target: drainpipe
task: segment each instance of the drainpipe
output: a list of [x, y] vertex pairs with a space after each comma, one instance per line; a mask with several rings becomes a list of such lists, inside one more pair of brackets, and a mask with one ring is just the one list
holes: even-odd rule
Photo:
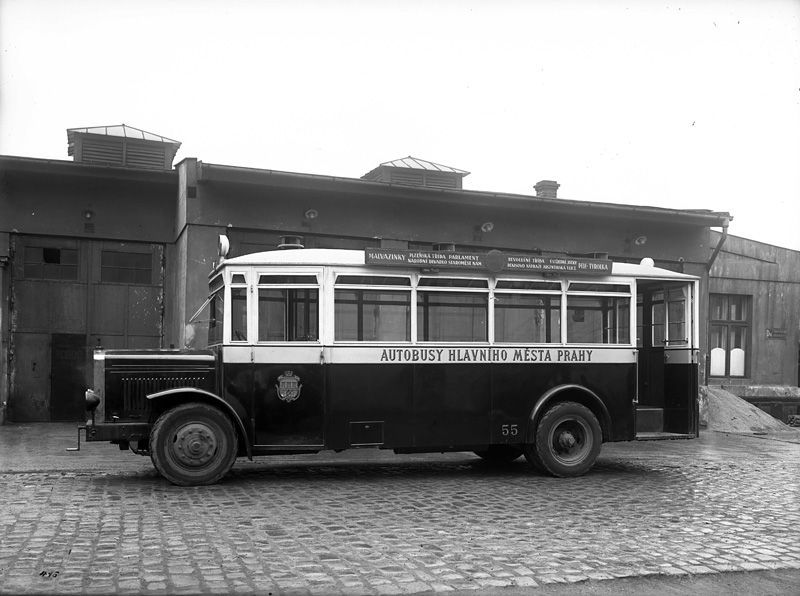
[[707, 271], [710, 271], [727, 237], [728, 233], [729, 219], [725, 218], [723, 221], [722, 229], [723, 229], [721, 238], [716, 246], [712, 255], [710, 259], [706, 265]]

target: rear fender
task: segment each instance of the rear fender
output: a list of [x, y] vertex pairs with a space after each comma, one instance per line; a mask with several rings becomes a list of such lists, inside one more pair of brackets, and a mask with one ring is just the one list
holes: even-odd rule
[[200, 389], [188, 387], [190, 388], [174, 388], [147, 395], [147, 399], [164, 409], [170, 406], [191, 401], [195, 401], [215, 405], [228, 414], [234, 423], [241, 440], [245, 447], [248, 459], [252, 459], [252, 447], [244, 423], [246, 412], [239, 402], [233, 399], [229, 402], [212, 393]]
[[546, 392], [537, 400], [530, 414], [526, 438], [526, 442], [532, 443], [538, 421], [551, 405], [561, 402], [572, 401], [579, 403], [587, 407], [595, 414], [601, 427], [604, 441], [610, 436], [611, 426], [610, 415], [606, 406], [597, 394], [584, 386], [576, 384], [564, 384], [552, 388]]

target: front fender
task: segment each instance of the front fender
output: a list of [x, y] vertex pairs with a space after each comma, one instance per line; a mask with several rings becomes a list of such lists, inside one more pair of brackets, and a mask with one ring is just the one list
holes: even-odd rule
[[188, 388], [174, 388], [150, 394], [145, 397], [149, 400], [161, 400], [177, 402], [180, 398], [194, 397], [200, 401], [217, 405], [224, 411], [228, 413], [235, 423], [240, 434], [244, 441], [248, 459], [252, 459], [251, 441], [249, 439], [244, 423], [246, 416], [245, 410], [237, 400], [233, 399], [229, 402], [215, 394], [198, 388], [186, 387]]
[[602, 429], [604, 438], [610, 436], [611, 424], [611, 419], [607, 408], [601, 399], [596, 393], [581, 385], [575, 384], [563, 384], [550, 389], [537, 400], [530, 414], [527, 433], [527, 442], [533, 442], [537, 422], [550, 405], [562, 401], [575, 401], [586, 406], [596, 414], [599, 413], [598, 420]]

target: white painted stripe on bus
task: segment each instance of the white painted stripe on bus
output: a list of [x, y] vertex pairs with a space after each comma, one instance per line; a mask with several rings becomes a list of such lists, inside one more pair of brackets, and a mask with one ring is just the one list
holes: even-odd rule
[[[311, 364], [323, 362], [330, 364], [475, 364], [496, 363], [500, 364], [597, 363], [607, 364], [636, 362], [636, 351], [630, 347], [615, 348], [592, 346], [531, 347], [527, 346], [487, 347], [444, 346], [440, 345], [420, 346], [309, 347], [279, 346], [253, 346], [252, 362], [264, 364], [299, 363]], [[229, 348], [225, 347], [225, 362], [250, 362], [249, 348]]]
[[214, 355], [197, 355], [181, 354], [155, 353], [150, 355], [144, 354], [95, 354], [95, 360], [112, 359], [139, 360], [157, 360], [161, 359], [172, 360], [214, 361]]
[[254, 362], [262, 364], [272, 363], [277, 364], [291, 364], [295, 363], [318, 364], [322, 362], [323, 349], [320, 345], [314, 346], [285, 345], [279, 346], [246, 346], [223, 346], [223, 358], [225, 363], [245, 363]]
[[631, 348], [611, 348], [595, 346], [545, 347], [523, 346], [466, 347], [460, 346], [417, 346], [410, 347], [371, 347], [367, 348], [353, 347], [330, 348], [330, 355], [326, 354], [326, 361], [334, 363], [421, 364], [484, 364], [489, 363], [506, 364], [591, 363], [632, 363], [636, 361], [636, 352]]

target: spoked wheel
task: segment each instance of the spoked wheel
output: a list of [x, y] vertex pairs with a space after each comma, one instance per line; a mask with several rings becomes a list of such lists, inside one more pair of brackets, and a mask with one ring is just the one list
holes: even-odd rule
[[235, 461], [238, 449], [238, 439], [234, 428], [229, 418], [217, 408], [203, 403], [189, 403], [180, 405], [162, 414], [152, 428], [149, 445], [151, 458], [155, 467], [161, 475], [174, 484], [183, 486], [204, 485], [215, 483], [229, 471]]
[[525, 455], [529, 462], [536, 467], [557, 477], [571, 477], [583, 475], [592, 467], [600, 451], [602, 443], [602, 432], [599, 424], [593, 413], [583, 405], [573, 402], [564, 402], [551, 407], [540, 419], [536, 429], [534, 443], [525, 446]]
[[520, 447], [511, 445], [490, 445], [486, 449], [473, 452], [477, 455], [488, 462], [498, 464], [510, 463], [519, 458], [522, 454], [522, 450]]

